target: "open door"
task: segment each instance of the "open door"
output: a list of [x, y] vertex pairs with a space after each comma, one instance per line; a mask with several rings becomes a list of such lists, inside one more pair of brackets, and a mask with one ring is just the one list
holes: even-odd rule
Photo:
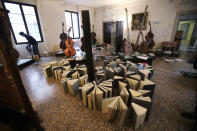
[[123, 49], [123, 21], [118, 21], [114, 22], [111, 22], [103, 23], [103, 38], [104, 43], [111, 44], [112, 44], [113, 52], [114, 53], [121, 52]]
[[104, 43], [111, 44], [111, 36], [112, 28], [112, 24], [115, 22], [106, 22], [108, 23], [103, 23], [103, 39]]
[[196, 48], [197, 40], [197, 13], [190, 13], [188, 14], [184, 14], [179, 16], [178, 26], [177, 28], [177, 32], [182, 32], [182, 34], [180, 44], [180, 49], [182, 50], [186, 49], [190, 48], [188, 49]]

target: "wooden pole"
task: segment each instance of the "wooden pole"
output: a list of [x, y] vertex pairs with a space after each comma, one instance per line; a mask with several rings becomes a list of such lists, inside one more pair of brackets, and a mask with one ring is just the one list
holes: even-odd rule
[[7, 71], [7, 72], [12, 78], [12, 79], [21, 95], [23, 103], [24, 103], [25, 113], [27, 113], [27, 115], [29, 115], [37, 130], [41, 130], [43, 128], [40, 126], [40, 122], [39, 119], [36, 114], [36, 113], [33, 108], [30, 101], [23, 84], [20, 75], [19, 70], [17, 64], [16, 59], [13, 54], [14, 54], [13, 47], [11, 41], [10, 26], [7, 13], [6, 10], [2, 9], [0, 9], [0, 38], [1, 42], [0, 44], [1, 58], [2, 63], [5, 67]]
[[82, 12], [82, 16], [83, 30], [84, 34], [85, 46], [86, 57], [87, 71], [89, 79], [89, 81], [94, 81], [93, 62], [92, 47], [91, 40], [90, 25], [89, 11], [87, 10], [83, 10]]

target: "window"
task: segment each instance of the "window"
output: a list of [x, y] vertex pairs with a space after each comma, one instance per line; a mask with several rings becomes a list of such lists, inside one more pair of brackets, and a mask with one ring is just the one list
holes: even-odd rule
[[71, 26], [71, 32], [70, 30], [69, 36], [73, 38], [73, 39], [77, 39], [80, 38], [80, 33], [79, 24], [79, 20], [78, 13], [77, 12], [65, 11], [65, 15], [67, 28], [68, 31]]
[[4, 5], [7, 10], [9, 10], [9, 12], [8, 14], [11, 25], [13, 36], [16, 43], [17, 44], [23, 44], [27, 43], [27, 40], [23, 37], [19, 35], [19, 32], [23, 32], [28, 34], [35, 38], [38, 42], [42, 42], [43, 40], [42, 34], [38, 17], [37, 11], [35, 6], [33, 5], [26, 4], [14, 2], [6, 2], [8, 1], [4, 2]]

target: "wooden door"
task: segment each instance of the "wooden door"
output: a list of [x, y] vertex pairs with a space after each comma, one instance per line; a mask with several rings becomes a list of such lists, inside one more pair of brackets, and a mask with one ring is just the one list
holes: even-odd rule
[[123, 40], [123, 21], [117, 21], [116, 24], [116, 52], [120, 52], [124, 51]]
[[108, 23], [103, 23], [103, 42], [106, 43], [110, 43], [111, 45], [111, 34], [112, 26], [113, 22], [106, 22]]

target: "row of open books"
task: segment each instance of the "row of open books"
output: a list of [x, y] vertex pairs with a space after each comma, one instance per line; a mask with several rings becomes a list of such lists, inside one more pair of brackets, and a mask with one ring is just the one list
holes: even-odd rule
[[[118, 64], [112, 61], [107, 64], [105, 70], [101, 67], [96, 68], [96, 82], [89, 82], [88, 80], [87, 69], [84, 65], [71, 68], [68, 62], [54, 63], [56, 62], [47, 63], [43, 70], [48, 79], [48, 74], [49, 74], [56, 79], [61, 79], [61, 84], [64, 89], [65, 93], [69, 93], [74, 96], [79, 94], [85, 107], [86, 107], [92, 110], [102, 111], [105, 115], [107, 120], [111, 123], [116, 126], [121, 126], [125, 124], [125, 122], [132, 121], [135, 128], [137, 128], [144, 123], [144, 120], [148, 121], [150, 114], [152, 103], [152, 99], [155, 87], [155, 83], [149, 80], [153, 73], [153, 69], [149, 66], [148, 68], [141, 67], [139, 71], [138, 66], [141, 64], [128, 63], [130, 62]], [[135, 71], [131, 71], [131, 69], [135, 69]]]
[[[155, 88], [155, 83], [147, 79], [143, 81], [141, 81], [140, 89], [136, 90], [135, 90], [133, 86], [134, 84], [132, 80], [135, 80], [131, 78], [127, 78], [126, 81], [122, 81], [118, 80], [118, 86], [117, 86], [119, 93], [119, 95], [114, 96], [113, 91], [114, 89], [115, 91], [115, 81], [118, 77], [119, 79], [122, 77], [116, 76], [112, 79], [106, 80], [96, 84], [96, 82], [90, 83], [85, 84], [82, 88], [78, 82], [77, 81], [79, 80], [69, 80], [67, 81], [68, 85], [68, 92], [74, 96], [78, 93], [82, 95], [83, 104], [88, 108], [92, 110], [96, 110], [101, 111], [106, 114], [106, 117], [108, 121], [117, 126], [121, 126], [124, 125], [125, 121], [131, 120], [136, 128], [143, 124], [144, 120], [148, 121], [152, 104], [151, 105], [151, 100], [154, 88]], [[75, 83], [70, 84], [70, 81], [75, 81]], [[75, 92], [77, 93], [73, 93], [73, 91]]]
[[87, 74], [87, 69], [85, 65], [77, 65], [73, 68], [71, 68], [71, 67], [68, 60], [61, 60], [63, 61], [55, 62], [57, 61], [45, 63], [43, 65], [43, 71], [46, 78], [53, 77], [54, 79], [61, 80], [63, 78], [70, 78], [75, 79], [79, 78], [79, 77]]
[[144, 120], [148, 121], [150, 115], [151, 105], [152, 107], [151, 100], [152, 94], [151, 90], [144, 90], [144, 86], [154, 89], [155, 85], [154, 83], [150, 83], [142, 86], [142, 89], [141, 89], [137, 91], [133, 89], [125, 82], [118, 81], [118, 85], [119, 93], [121, 95], [114, 96], [113, 92], [114, 88], [114, 80], [110, 79], [102, 82], [98, 84], [94, 83], [88, 83], [82, 87], [81, 86], [83, 104], [88, 108], [94, 110], [102, 111], [102, 113], [105, 113], [106, 118], [108, 121], [116, 126], [120, 126], [124, 125], [125, 121], [131, 120], [136, 128], [143, 124]]

